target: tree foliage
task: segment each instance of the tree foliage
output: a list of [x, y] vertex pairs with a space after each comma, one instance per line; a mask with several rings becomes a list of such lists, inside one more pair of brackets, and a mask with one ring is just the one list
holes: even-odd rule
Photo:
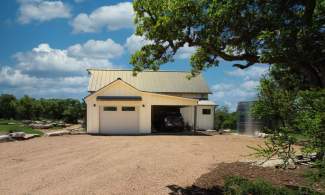
[[215, 111], [214, 122], [215, 120], [215, 128], [219, 130], [220, 129], [230, 129], [235, 130], [236, 128], [237, 113], [235, 112], [229, 112], [228, 108], [226, 107], [219, 107], [221, 108], [216, 108]]
[[0, 96], [0, 118], [10, 119], [15, 117], [16, 109], [16, 100], [15, 96], [8, 94], [4, 94]]
[[167, 1], [153, 0], [135, 0], [133, 4], [135, 12], [136, 35], [143, 36], [150, 41], [132, 56], [130, 63], [134, 65], [135, 72], [145, 69], [152, 69], [157, 70], [161, 64], [173, 61], [173, 57], [179, 49], [185, 46], [195, 47], [197, 52], [191, 57], [192, 73], [194, 75], [207, 68], [218, 65], [220, 59], [234, 62], [234, 66], [241, 68], [246, 68], [257, 63], [276, 64], [281, 64], [301, 74], [308, 81], [308, 85], [325, 87], [325, 31], [324, 27], [325, 19], [325, 0], [319, 0], [230, 0], [171, 0]]
[[0, 97], [0, 118], [11, 119], [29, 119], [27, 120], [36, 119], [46, 119], [63, 120], [67, 122], [77, 122], [78, 119], [83, 119], [85, 112], [85, 104], [80, 102], [79, 100], [69, 99], [35, 99], [28, 96], [24, 96], [20, 99], [16, 99], [14, 95], [2, 94]]
[[325, 102], [325, 88], [320, 88], [308, 89], [304, 84], [303, 79], [300, 75], [285, 67], [280, 65], [273, 65], [268, 76], [261, 79], [259, 90], [258, 99], [254, 105], [252, 111], [254, 116], [264, 120], [269, 119], [273, 124], [266, 129], [271, 135], [266, 142], [266, 147], [255, 148], [258, 155], [266, 157], [267, 159], [276, 156], [283, 159], [286, 162], [294, 157], [294, 153], [292, 145], [296, 143], [296, 139], [291, 135], [294, 133], [299, 133], [304, 135], [306, 139], [304, 143], [303, 151], [306, 153], [316, 153], [318, 161], [316, 167], [320, 168], [316, 174], [318, 179], [325, 177]]

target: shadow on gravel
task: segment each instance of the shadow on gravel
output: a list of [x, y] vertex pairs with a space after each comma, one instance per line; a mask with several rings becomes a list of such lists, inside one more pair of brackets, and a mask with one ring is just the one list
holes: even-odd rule
[[213, 136], [209, 134], [204, 132], [152, 132], [154, 133], [146, 134], [140, 134], [142, 133], [136, 134], [103, 134], [90, 134], [88, 135], [99, 136], [164, 136], [168, 135], [169, 136]]
[[183, 188], [183, 187], [176, 185], [170, 185], [166, 187], [169, 188], [172, 192], [168, 193], [171, 195], [222, 195], [223, 193], [222, 189], [218, 188], [219, 187], [214, 187], [210, 189], [201, 188], [197, 186], [194, 186], [194, 185]]

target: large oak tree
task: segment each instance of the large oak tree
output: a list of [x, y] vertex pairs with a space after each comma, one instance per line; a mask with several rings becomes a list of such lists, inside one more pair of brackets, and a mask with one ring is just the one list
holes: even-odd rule
[[325, 87], [325, 0], [135, 0], [133, 4], [135, 12], [136, 35], [142, 36], [151, 41], [132, 55], [130, 63], [134, 65], [134, 71], [140, 71], [147, 69], [159, 69], [159, 65], [172, 61], [175, 54], [181, 47], [186, 46], [196, 47], [196, 52], [191, 56], [192, 74], [194, 75], [207, 68], [218, 65], [220, 59], [234, 62], [234, 66], [241, 68], [246, 68], [258, 63], [273, 64], [281, 64], [289, 67], [293, 70], [299, 72], [311, 86]]

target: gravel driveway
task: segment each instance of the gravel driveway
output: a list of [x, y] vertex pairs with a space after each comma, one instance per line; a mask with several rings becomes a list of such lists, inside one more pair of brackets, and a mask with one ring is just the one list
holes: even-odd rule
[[51, 137], [43, 137], [27, 141], [4, 143], [0, 143], [0, 194], [168, 194], [169, 190], [167, 186], [172, 185], [186, 186], [190, 185], [202, 174], [207, 172], [219, 162], [231, 162], [248, 158], [244, 156], [252, 151], [245, 146], [260, 144], [263, 140], [243, 136], [227, 135], [205, 136], [103, 136], [75, 135], [73, 136]]

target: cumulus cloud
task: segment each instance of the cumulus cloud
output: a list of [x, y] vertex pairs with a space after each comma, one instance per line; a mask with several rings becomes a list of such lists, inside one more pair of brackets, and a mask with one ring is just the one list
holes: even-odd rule
[[25, 24], [29, 23], [34, 20], [37, 21], [42, 22], [47, 21], [58, 18], [69, 18], [70, 16], [70, 8], [61, 1], [55, 1], [29, 0], [19, 0], [19, 1], [18, 20], [20, 23]]
[[178, 50], [175, 56], [175, 58], [180, 59], [186, 59], [190, 58], [192, 54], [195, 54], [193, 53], [197, 50], [196, 49], [195, 47], [189, 47], [187, 43], [183, 46], [183, 47]]
[[[224, 72], [227, 79], [228, 77], [229, 83], [218, 83], [211, 87], [213, 93], [210, 98], [217, 102], [218, 105], [224, 105], [229, 107], [231, 111], [236, 111], [237, 103], [241, 101], [246, 101], [255, 100], [257, 93], [257, 89], [259, 85], [259, 80], [262, 76], [268, 72], [268, 67], [263, 65], [256, 65], [249, 68], [241, 70], [237, 68], [231, 71]], [[237, 76], [237, 81], [233, 78]]]
[[107, 30], [112, 31], [121, 29], [126, 28], [133, 28], [133, 19], [134, 13], [133, 8], [131, 2], [123, 2], [113, 5], [107, 6], [103, 6], [98, 8], [91, 13], [90, 14], [82, 13], [78, 15], [74, 18], [72, 22], [73, 32], [78, 33], [85, 33], [96, 32], [100, 31], [105, 26]]
[[116, 43], [111, 39], [103, 40], [90, 40], [83, 44], [76, 44], [71, 46], [66, 49], [57, 49], [51, 48], [49, 44], [43, 43], [34, 48], [30, 51], [24, 52], [17, 52], [14, 56], [17, 62], [17, 66], [22, 72], [39, 76], [55, 77], [59, 75], [78, 75], [83, 74], [86, 68], [95, 67], [112, 67], [112, 63], [108, 60], [119, 57], [123, 54], [123, 46]]
[[124, 46], [126, 47], [131, 54], [135, 53], [136, 51], [142, 48], [142, 46], [147, 45], [145, 44], [149, 44], [151, 43], [150, 41], [145, 39], [145, 37], [134, 35], [136, 34], [132, 34], [131, 36], [126, 39], [126, 42]]
[[13, 93], [18, 96], [26, 94], [38, 97], [70, 97], [79, 98], [85, 96], [87, 93], [87, 86], [88, 78], [86, 70], [88, 68], [98, 67], [105, 68], [112, 68], [113, 66], [110, 60], [121, 56], [123, 52], [123, 46], [116, 43], [110, 39], [105, 40], [90, 40], [82, 44], [76, 44], [64, 49], [60, 49], [52, 48], [48, 43], [43, 43], [34, 48], [29, 51], [15, 53], [14, 58], [17, 63], [13, 66], [0, 66], [0, 89], [2, 93]]
[[80, 98], [86, 94], [86, 89], [88, 78], [86, 75], [80, 76], [59, 77], [55, 78], [43, 77], [38, 77], [22, 73], [21, 70], [11, 67], [5, 66], [0, 68], [0, 79], [1, 91], [4, 93], [13, 93], [16, 95], [21, 96], [26, 94], [30, 95], [34, 97], [58, 97], [56, 98], [69, 97]]
[[215, 101], [218, 105], [223, 105], [228, 107], [232, 111], [236, 110], [237, 103], [240, 101], [253, 100], [256, 96], [256, 87], [258, 86], [258, 82], [257, 81], [257, 85], [252, 85], [252, 81], [247, 81], [239, 85], [223, 83], [216, 84], [212, 87], [212, 91], [213, 93], [210, 98]]
[[230, 71], [226, 72], [226, 75], [231, 76], [239, 77], [243, 77], [246, 80], [256, 80], [260, 78], [260, 77], [268, 72], [268, 67], [264, 65], [255, 65], [253, 66], [245, 69], [241, 69], [237, 68], [232, 71]]
[[123, 46], [117, 43], [110, 39], [108, 39], [104, 41], [96, 40], [90, 40], [83, 44], [77, 44], [72, 46], [67, 49], [69, 55], [77, 57], [97, 58], [100, 59], [110, 59], [114, 58], [119, 57], [123, 54]]

